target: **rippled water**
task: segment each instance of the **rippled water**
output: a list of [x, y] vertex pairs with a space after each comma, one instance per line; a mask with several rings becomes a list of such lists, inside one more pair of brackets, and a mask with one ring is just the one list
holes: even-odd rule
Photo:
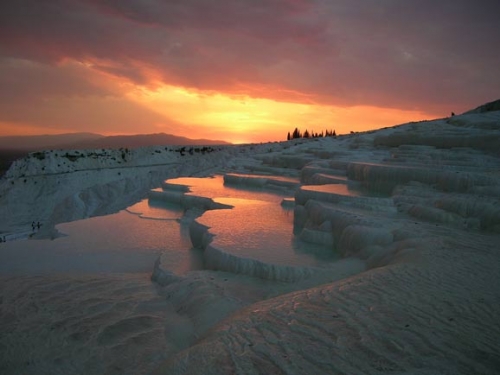
[[205, 178], [200, 178], [186, 177], [167, 180], [166, 182], [170, 184], [184, 185], [189, 186], [189, 191], [187, 194], [213, 198], [219, 201], [219, 198], [233, 198], [255, 200], [260, 201], [275, 202], [279, 203], [282, 199], [281, 195], [268, 192], [258, 189], [249, 187], [244, 189], [232, 186], [225, 186], [224, 181], [222, 176], [217, 175], [217, 176]]
[[[181, 349], [190, 341], [191, 323], [178, 307], [158, 294], [150, 279], [156, 259], [161, 255], [163, 265], [177, 275], [203, 268], [202, 251], [192, 249], [188, 226], [178, 223], [186, 209], [172, 204], [143, 200], [118, 213], [60, 224], [56, 228], [63, 235], [53, 240], [23, 240], [0, 243], [0, 277], [2, 281], [4, 308], [10, 314], [0, 327], [0, 345], [7, 349], [2, 358], [4, 365], [2, 374], [34, 373], [149, 374], [163, 359]], [[303, 243], [294, 238], [292, 233], [293, 211], [281, 206], [283, 195], [262, 191], [224, 186], [222, 176], [201, 179], [181, 178], [169, 182], [191, 185], [191, 194], [214, 198], [235, 208], [207, 211], [198, 220], [211, 226], [215, 237], [214, 244], [241, 257], [255, 258], [265, 262], [299, 265], [324, 264], [336, 258], [331, 250]], [[240, 305], [230, 305], [240, 298], [224, 297], [233, 290], [251, 300], [262, 294], [262, 280], [245, 278], [235, 283], [225, 273], [218, 281], [214, 273], [200, 281], [183, 285], [187, 289], [186, 300], [192, 297], [196, 301], [215, 296], [220, 306], [210, 306], [207, 312], [218, 316]], [[180, 285], [177, 297], [183, 303], [185, 290]]]
[[282, 207], [281, 202], [284, 196], [279, 194], [273, 194], [257, 189], [240, 189], [223, 185], [223, 177], [218, 176], [209, 179], [195, 178], [188, 178], [172, 179], [167, 182], [174, 184], [182, 184], [190, 186], [190, 194], [212, 198], [217, 202], [230, 205], [235, 208], [229, 209], [207, 211], [196, 221], [211, 228], [210, 232], [215, 235], [212, 245], [234, 255], [276, 264], [303, 266], [320, 266], [338, 259], [338, 255], [331, 249], [301, 241], [293, 236], [293, 210]]
[[192, 261], [191, 244], [186, 228], [183, 228], [174, 220], [182, 216], [183, 212], [179, 207], [164, 205], [152, 204], [144, 200], [119, 213], [61, 224], [56, 227], [63, 236], [52, 240], [28, 240], [8, 242], [1, 244], [0, 261], [0, 273], [7, 274], [28, 273], [32, 274], [59, 273], [84, 273], [107, 272], [115, 273], [146, 272], [150, 273], [158, 256], [165, 251], [176, 252], [171, 265], [182, 271], [199, 267], [199, 261]]
[[[56, 229], [64, 235], [54, 240], [31, 240], [3, 243], [0, 258], [9, 258], [9, 262], [0, 262], [0, 272], [6, 274], [59, 272], [63, 273], [126, 272], [151, 272], [155, 261], [160, 254], [167, 255], [169, 268], [176, 273], [182, 273], [203, 267], [200, 253], [192, 249], [187, 226], [180, 225], [178, 221], [184, 214], [184, 209], [174, 204], [143, 200], [116, 214], [86, 219], [58, 225]], [[280, 203], [285, 196], [256, 189], [224, 186], [222, 175], [209, 178], [179, 178], [166, 181], [171, 184], [189, 185], [189, 194], [212, 198], [218, 202], [235, 206], [231, 209], [206, 211], [197, 221], [210, 227], [210, 232], [216, 235], [213, 244], [227, 252], [240, 256], [277, 264], [296, 265], [320, 265], [339, 258], [331, 249], [302, 242], [293, 236], [293, 210], [283, 208]]]

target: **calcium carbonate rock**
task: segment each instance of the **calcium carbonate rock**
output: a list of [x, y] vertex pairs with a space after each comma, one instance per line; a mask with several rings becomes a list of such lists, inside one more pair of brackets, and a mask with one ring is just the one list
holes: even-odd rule
[[219, 203], [215, 202], [213, 199], [199, 196], [191, 195], [187, 195], [182, 192], [172, 191], [167, 191], [151, 190], [148, 194], [148, 198], [151, 200], [156, 200], [179, 205], [187, 209], [192, 208], [199, 208], [205, 210], [220, 209], [224, 209], [231, 208], [232, 206]]
[[434, 207], [426, 206], [416, 204], [413, 205], [407, 210], [408, 214], [416, 218], [427, 221], [434, 222], [450, 224], [455, 224], [463, 222], [463, 220], [460, 216]]
[[427, 168], [406, 166], [365, 163], [359, 163], [355, 162], [349, 164], [347, 171], [348, 178], [361, 182], [363, 186], [373, 191], [390, 194], [397, 185], [408, 183], [412, 181], [416, 181], [427, 184], [432, 185], [437, 183], [440, 175], [443, 172]]
[[436, 200], [436, 207], [458, 215], [463, 218], [473, 218], [479, 221], [481, 229], [491, 231], [498, 232], [500, 225], [500, 200], [496, 199], [490, 199], [469, 195], [458, 195], [454, 196], [443, 196]]
[[245, 175], [230, 173], [232, 174], [224, 174], [224, 185], [232, 185], [245, 186], [253, 188], [266, 188], [270, 189], [283, 188], [294, 189], [299, 186], [299, 181], [295, 179], [287, 177], [273, 176], [251, 175]]
[[327, 176], [331, 176], [332, 179], [345, 180], [345, 176], [346, 174], [345, 170], [337, 170], [328, 168], [320, 167], [313, 165], [308, 165], [301, 169], [301, 182], [304, 184], [312, 184], [312, 180], [314, 175], [319, 174]]
[[307, 178], [305, 182], [308, 184], [315, 185], [338, 184], [349, 184], [349, 186], [353, 186], [352, 181], [348, 181], [346, 176], [342, 176], [332, 175], [320, 173], [316, 173]]
[[280, 154], [276, 155], [267, 156], [263, 157], [263, 163], [271, 166], [283, 168], [300, 169], [302, 168], [310, 162], [316, 159], [309, 155], [289, 155]]
[[326, 246], [332, 248], [334, 247], [334, 239], [332, 233], [319, 230], [315, 230], [304, 228], [300, 233], [299, 238], [304, 241], [312, 243]]
[[209, 227], [205, 226], [206, 225], [201, 224], [194, 220], [189, 226], [189, 233], [191, 241], [194, 247], [200, 249], [205, 249], [209, 245], [213, 238], [213, 235], [208, 231]]
[[267, 263], [254, 259], [236, 256], [216, 247], [217, 246], [209, 245], [204, 248], [204, 255], [205, 265], [208, 269], [225, 271], [237, 274], [242, 274], [269, 280], [291, 282], [295, 282], [312, 276], [315, 272], [314, 268], [304, 267], [295, 267], [291, 266]]
[[233, 185], [243, 185], [262, 188], [267, 182], [267, 178], [260, 176], [253, 176], [233, 174], [224, 174], [224, 184]]
[[360, 251], [366, 247], [377, 245], [383, 247], [393, 243], [393, 236], [390, 230], [382, 228], [370, 227], [362, 225], [349, 225], [343, 230], [337, 247], [344, 256], [355, 255]]

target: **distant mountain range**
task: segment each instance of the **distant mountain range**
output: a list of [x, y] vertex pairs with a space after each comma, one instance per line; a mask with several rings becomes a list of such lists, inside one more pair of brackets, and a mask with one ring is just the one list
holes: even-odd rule
[[152, 134], [106, 136], [93, 133], [72, 133], [68, 134], [47, 135], [27, 136], [8, 136], [0, 137], [0, 150], [15, 150], [28, 152], [52, 149], [85, 149], [108, 148], [135, 148], [147, 146], [170, 145], [224, 145], [231, 144], [221, 140], [193, 139], [162, 133]]

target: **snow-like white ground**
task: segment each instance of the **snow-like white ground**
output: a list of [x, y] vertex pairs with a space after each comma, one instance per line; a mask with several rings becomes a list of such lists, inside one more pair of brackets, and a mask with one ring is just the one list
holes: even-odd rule
[[[346, 136], [204, 150], [161, 147], [136, 150], [56, 151], [35, 155], [15, 164], [0, 183], [0, 235], [8, 241], [0, 244], [0, 374], [374, 374], [499, 374], [500, 364], [500, 112], [465, 115]], [[225, 184], [233, 193], [220, 193], [212, 178], [200, 187], [185, 188], [161, 181], [179, 176], [207, 176], [216, 174], [225, 175]], [[305, 244], [295, 255], [286, 245], [295, 241]], [[325, 249], [333, 256], [317, 263]], [[33, 233], [32, 222], [42, 224]]]

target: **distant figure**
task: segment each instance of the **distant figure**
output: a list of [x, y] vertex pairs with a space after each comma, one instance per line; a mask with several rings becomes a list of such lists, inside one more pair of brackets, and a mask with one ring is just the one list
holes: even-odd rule
[[455, 116], [455, 113], [453, 112], [451, 112], [451, 116]]
[[40, 222], [38, 222], [37, 225], [38, 230], [39, 230], [41, 226]]
[[34, 233], [35, 229], [35, 223], [33, 220], [32, 225], [32, 230]]

